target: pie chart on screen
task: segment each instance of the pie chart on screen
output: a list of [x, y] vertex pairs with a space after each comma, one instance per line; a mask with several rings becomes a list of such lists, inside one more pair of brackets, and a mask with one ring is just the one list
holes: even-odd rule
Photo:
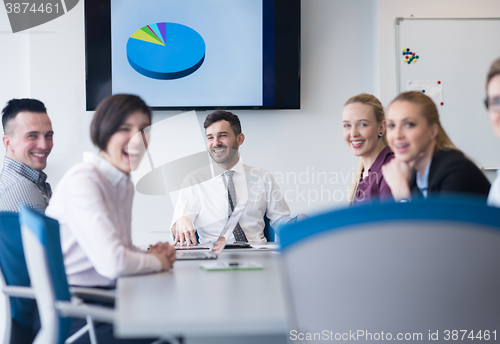
[[202, 65], [205, 58], [205, 43], [203, 38], [198, 32], [191, 28], [182, 24], [167, 22], [161, 22], [144, 26], [136, 31], [129, 37], [126, 48], [128, 61], [131, 67], [137, 72], [144, 76], [155, 79], [164, 80], [169, 80], [183, 78], [197, 71]]

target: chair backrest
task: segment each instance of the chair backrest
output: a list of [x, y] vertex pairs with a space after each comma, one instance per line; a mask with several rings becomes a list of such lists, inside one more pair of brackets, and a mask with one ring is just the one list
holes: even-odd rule
[[[23, 250], [18, 213], [12, 212], [0, 212], [0, 285], [30, 287], [30, 281]], [[6, 337], [14, 336], [18, 342], [21, 336], [27, 338], [34, 338], [38, 330], [37, 326], [39, 323], [35, 300], [31, 299], [15, 297], [5, 297], [7, 311], [6, 318], [7, 322], [11, 319], [15, 320], [21, 327], [17, 332], [23, 332], [18, 334], [10, 332], [6, 333]], [[11, 328], [12, 324], [8, 323], [6, 331]], [[17, 328], [14, 323], [14, 330]]]
[[[308, 342], [324, 335], [345, 340], [352, 339], [352, 332], [357, 340], [388, 340], [407, 339], [429, 341], [429, 336], [438, 331], [439, 340], [443, 341], [449, 329], [450, 340], [454, 330], [468, 329], [467, 337], [472, 329], [475, 337], [480, 331], [494, 331], [500, 322], [500, 210], [481, 204], [462, 201], [431, 200], [404, 204], [381, 204], [357, 207], [327, 213], [281, 229], [282, 261], [287, 282], [287, 295], [290, 306], [290, 337]], [[461, 340], [464, 333], [458, 332]]]
[[265, 214], [264, 218], [265, 226], [263, 232], [263, 233], [267, 240], [267, 242], [275, 242], [275, 232], [273, 228], [272, 228], [270, 224], [270, 220]]
[[55, 220], [47, 217], [25, 206], [21, 206], [20, 216], [21, 231], [27, 266], [38, 305], [41, 323], [41, 329], [37, 337], [37, 341], [51, 343], [62, 343], [68, 337], [71, 325], [71, 319], [59, 317], [55, 305], [57, 301], [70, 301], [71, 297], [64, 268], [63, 256], [60, 244], [59, 223]]

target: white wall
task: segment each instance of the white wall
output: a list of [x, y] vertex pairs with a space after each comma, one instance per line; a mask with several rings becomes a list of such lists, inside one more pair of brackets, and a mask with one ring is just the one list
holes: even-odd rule
[[[377, 25], [376, 30], [377, 62], [377, 66], [374, 71], [375, 92], [379, 97], [384, 106], [387, 106], [390, 102], [397, 94], [396, 72], [395, 17], [409, 17], [412, 15], [417, 18], [485, 17], [500, 17], [500, 1], [496, 0], [421, 0], [417, 1], [407, 0], [378, 0], [376, 8]], [[491, 183], [496, 176], [495, 171], [490, 171], [485, 173]], [[476, 144], [480, 146], [481, 142], [471, 142], [472, 145]], [[485, 41], [489, 35], [485, 33]], [[484, 66], [485, 71], [490, 66]], [[484, 110], [484, 116], [486, 116], [486, 110]], [[456, 138], [451, 140], [459, 141]]]
[[[372, 35], [365, 35], [373, 30], [372, 20], [374, 3], [370, 0], [356, 1], [307, 0], [302, 2], [301, 106], [301, 111], [235, 111], [240, 118], [246, 139], [240, 150], [244, 162], [249, 165], [261, 167], [271, 171], [276, 177], [293, 213], [313, 213], [346, 204], [348, 187], [351, 183], [356, 161], [342, 140], [340, 118], [343, 102], [355, 93], [373, 92], [373, 60], [369, 57], [374, 55]], [[142, 223], [148, 222], [147, 228], [154, 228], [159, 221], [164, 221], [164, 227], [169, 227], [170, 213], [162, 219], [141, 218]], [[157, 197], [157, 204], [148, 204], [149, 209], [167, 204], [167, 213], [171, 207], [169, 199]], [[197, 112], [201, 127], [208, 112]], [[166, 113], [156, 113], [156, 119], [166, 118]], [[158, 232], [154, 237], [160, 239], [167, 239]], [[319, 173], [322, 178], [321, 182], [316, 181]]]
[[[397, 95], [396, 78], [395, 24], [395, 17], [409, 17], [412, 15], [417, 18], [476, 17], [500, 17], [500, 1], [496, 0], [421, 0], [417, 1], [411, 0], [377, 0], [378, 44], [378, 68], [376, 68], [376, 86], [380, 91], [380, 99], [385, 106]], [[487, 33], [485, 33], [485, 39], [487, 39]]]
[[[375, 3], [369, 0], [357, 1], [306, 0], [302, 5], [302, 109], [298, 111], [238, 111], [247, 138], [240, 150], [244, 160], [249, 165], [262, 167], [275, 173], [294, 213], [304, 212], [309, 214], [335, 206], [344, 205], [346, 201], [346, 190], [351, 181], [355, 160], [341, 139], [340, 115], [343, 102], [354, 93], [373, 92], [373, 60], [369, 57], [374, 55], [373, 30], [373, 10]], [[55, 130], [54, 146], [46, 171], [53, 188], [68, 168], [79, 161], [83, 151], [91, 149], [88, 129], [92, 113], [85, 111], [85, 64], [83, 6], [81, 1], [74, 10], [55, 20], [21, 34], [10, 34], [6, 15], [2, 12], [0, 46], [13, 51], [16, 55], [0, 54], [1, 76], [8, 72], [17, 88], [12, 88], [3, 82], [0, 94], [0, 105], [11, 98], [28, 96], [38, 98], [45, 102]], [[170, 201], [165, 197], [147, 197], [138, 195], [134, 209], [134, 240], [138, 245], [159, 239], [165, 240], [172, 211]], [[318, 173], [328, 174], [328, 183], [318, 183], [316, 179]], [[176, 113], [156, 112], [154, 122]], [[200, 112], [198, 116], [201, 124], [208, 112]], [[332, 173], [338, 174], [338, 179], [332, 180]], [[17, 54], [22, 55], [22, 60], [18, 59]], [[302, 182], [294, 182], [300, 177]]]
[[[303, 0], [302, 5], [302, 109], [297, 111], [238, 111], [247, 139], [240, 151], [246, 163], [267, 169], [275, 174], [294, 214], [301, 212], [310, 214], [345, 204], [347, 189], [351, 182], [356, 161], [345, 145], [341, 137], [340, 115], [344, 100], [357, 93], [366, 92], [378, 94], [385, 106], [396, 95], [394, 18], [398, 16], [450, 17], [455, 16], [500, 16], [500, 2], [495, 0], [460, 1], [456, 0], [422, 1], [398, 0]], [[55, 131], [55, 145], [46, 170], [53, 188], [68, 168], [80, 160], [83, 151], [91, 149], [88, 127], [93, 113], [85, 111], [85, 62], [83, 1], [75, 9], [53, 21], [25, 32], [12, 34], [5, 11], [0, 10], [0, 105], [13, 97], [37, 97], [46, 103]], [[134, 212], [134, 239], [139, 245], [165, 237], [172, 210], [170, 202], [165, 196], [147, 200], [138, 196]], [[154, 122], [177, 113], [156, 112]], [[200, 126], [208, 112], [198, 112]], [[161, 233], [149, 234], [150, 230]]]
[[[385, 106], [396, 95], [394, 18], [398, 16], [452, 17], [459, 16], [500, 16], [500, 0], [355, 0], [302, 0], [302, 50], [301, 111], [237, 111], [247, 138], [240, 151], [247, 164], [267, 169], [275, 174], [283, 191], [289, 196], [289, 204], [294, 214], [301, 212], [310, 214], [330, 208], [344, 205], [346, 201], [346, 189], [350, 184], [356, 161], [341, 138], [340, 116], [343, 102], [354, 94], [365, 92], [378, 94]], [[54, 188], [66, 170], [81, 159], [83, 151], [92, 149], [89, 138], [89, 124], [93, 113], [85, 112], [85, 62], [83, 0], [76, 8], [60, 18], [25, 32], [11, 34], [6, 12], [0, 8], [0, 106], [13, 97], [35, 97], [45, 102], [55, 130], [55, 144], [46, 171]], [[166, 198], [155, 198], [153, 207], [141, 197], [137, 197], [134, 212], [134, 239], [137, 244], [145, 244], [154, 240], [167, 238], [166, 231], [172, 211]], [[328, 173], [328, 183], [317, 182], [317, 173]], [[154, 122], [176, 113], [156, 112]], [[199, 112], [198, 117], [201, 125], [207, 113]], [[302, 182], [294, 183], [292, 177], [301, 178]], [[338, 201], [331, 200], [334, 195]]]

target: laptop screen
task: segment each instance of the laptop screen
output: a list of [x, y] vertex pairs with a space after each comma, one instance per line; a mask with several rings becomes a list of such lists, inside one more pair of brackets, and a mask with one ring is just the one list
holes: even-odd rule
[[237, 225], [241, 217], [243, 212], [246, 207], [246, 203], [238, 204], [231, 214], [228, 220], [224, 226], [219, 237], [214, 244], [211, 250], [218, 255], [221, 253], [224, 248], [227, 241], [233, 232]]

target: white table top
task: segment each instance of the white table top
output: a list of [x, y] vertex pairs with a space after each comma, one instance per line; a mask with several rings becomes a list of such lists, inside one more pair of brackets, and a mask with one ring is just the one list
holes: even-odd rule
[[277, 254], [261, 250], [232, 249], [223, 251], [218, 260], [236, 262], [256, 262], [263, 265], [265, 269], [258, 271], [234, 271], [206, 272], [198, 267], [203, 261], [177, 261], [172, 271], [156, 274], [119, 278], [117, 288], [117, 296], [115, 328], [115, 335], [122, 337], [148, 337], [180, 335], [185, 337], [247, 335], [283, 335], [287, 332], [285, 303], [283, 293], [283, 287]]

